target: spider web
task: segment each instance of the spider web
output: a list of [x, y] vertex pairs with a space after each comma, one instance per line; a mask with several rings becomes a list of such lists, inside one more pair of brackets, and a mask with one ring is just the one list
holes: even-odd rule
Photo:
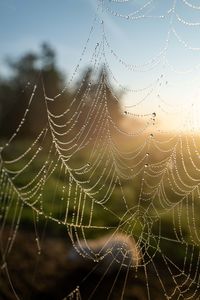
[[[197, 76], [200, 66], [195, 62], [194, 66], [183, 70], [171, 61], [170, 50], [174, 41], [184, 51], [195, 56], [200, 51], [200, 47], [192, 45], [179, 34], [180, 25], [192, 31], [199, 29], [200, 24], [198, 20], [200, 7], [195, 1], [191, 2], [185, 0], [169, 1], [166, 6], [159, 1], [152, 0], [138, 4], [138, 1], [120, 0], [97, 1], [97, 11], [78, 63], [66, 87], [53, 98], [48, 97], [42, 77], [33, 85], [27, 108], [20, 123], [7, 143], [0, 150], [0, 194], [1, 236], [6, 227], [10, 223], [10, 234], [6, 241], [1, 237], [1, 269], [5, 271], [16, 298], [19, 299], [12, 282], [12, 276], [8, 267], [9, 256], [14, 246], [22, 215], [28, 211], [32, 213], [35, 230], [35, 239], [39, 257], [42, 250], [39, 236], [37, 232], [37, 223], [41, 220], [54, 223], [66, 228], [75, 252], [86, 260], [96, 262], [88, 277], [109, 258], [100, 280], [89, 293], [88, 299], [94, 299], [98, 288], [113, 266], [117, 265], [117, 272], [105, 299], [111, 299], [120, 273], [125, 269], [119, 299], [127, 299], [126, 291], [128, 284], [133, 284], [141, 277], [145, 287], [145, 299], [156, 299], [154, 282], [152, 285], [151, 276], [154, 275], [160, 299], [199, 299], [200, 271], [200, 220], [198, 215], [200, 191], [199, 132], [199, 116], [198, 97], [190, 96], [188, 103], [184, 102], [177, 103], [171, 95], [176, 90], [186, 90], [185, 81], [191, 76], [198, 92]], [[134, 28], [136, 22], [165, 23], [168, 27], [163, 45], [156, 55], [142, 63], [127, 62], [112, 45], [107, 28], [106, 15], [111, 15], [114, 19], [127, 22]], [[31, 144], [25, 145], [22, 151], [13, 151], [23, 129], [31, 115], [33, 104], [41, 87], [43, 92], [39, 97], [45, 114], [44, 126]], [[90, 62], [95, 74], [100, 74], [97, 82], [95, 78], [87, 79], [87, 73], [80, 83], [76, 94], [71, 102], [65, 104], [65, 110], [59, 111], [59, 102], [63, 101], [66, 88], [72, 85], [84, 61], [86, 53], [90, 53]], [[122, 84], [115, 69], [116, 64], [134, 76], [143, 76], [146, 83], [145, 73], [152, 79], [146, 85], [130, 88]], [[88, 278], [83, 278], [65, 299], [81, 299], [81, 291]], [[115, 111], [116, 103], [121, 104], [121, 123], [117, 120]], [[160, 123], [164, 119], [173, 124], [173, 130], [168, 130]], [[99, 236], [101, 246], [96, 246], [91, 236]], [[164, 6], [163, 14], [157, 14], [157, 6]], [[195, 11], [195, 20], [188, 21], [191, 11]], [[117, 89], [123, 92], [125, 100], [121, 102]], [[164, 96], [164, 91], [173, 89], [168, 98]], [[55, 174], [62, 183], [62, 189], [55, 180]], [[25, 174], [30, 174], [26, 181], [22, 180]], [[126, 102], [127, 93], [131, 100]], [[81, 124], [81, 128], [77, 129], [76, 124]], [[181, 15], [184, 7], [185, 17]], [[123, 126], [127, 123], [133, 126]], [[176, 79], [171, 83], [170, 78]]]

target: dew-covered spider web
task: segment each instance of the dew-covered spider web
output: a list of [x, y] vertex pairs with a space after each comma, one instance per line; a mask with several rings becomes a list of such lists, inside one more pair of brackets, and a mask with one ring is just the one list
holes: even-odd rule
[[[31, 216], [35, 237], [35, 249], [38, 259], [35, 263], [35, 272], [41, 272], [41, 261], [45, 261], [42, 244], [42, 235], [38, 229], [39, 224], [51, 224], [65, 229], [72, 246], [69, 256], [72, 261], [92, 266], [85, 275], [77, 277], [77, 282], [61, 299], [71, 299], [200, 299], [200, 137], [199, 133], [200, 45], [200, 2], [192, 0], [149, 1], [125, 0], [97, 0], [96, 5], [96, 13], [78, 61], [65, 87], [53, 97], [48, 94], [43, 76], [42, 69], [36, 81], [28, 83], [27, 107], [17, 128], [13, 128], [13, 135], [3, 143], [0, 152], [0, 235], [1, 271], [7, 279], [8, 285], [14, 299], [30, 299], [22, 297], [12, 278], [12, 269], [9, 265], [10, 258], [15, 249], [21, 223]], [[35, 120], [36, 126], [39, 118], [43, 125], [36, 130], [35, 138], [26, 140], [18, 147], [18, 142], [23, 136], [24, 129], [31, 120]], [[66, 90], [70, 88], [78, 77], [81, 67], [89, 66], [70, 101], [66, 100]], [[23, 257], [17, 262], [23, 265]], [[117, 24], [118, 34], [113, 24]], [[4, 231], [8, 232], [5, 238]]]

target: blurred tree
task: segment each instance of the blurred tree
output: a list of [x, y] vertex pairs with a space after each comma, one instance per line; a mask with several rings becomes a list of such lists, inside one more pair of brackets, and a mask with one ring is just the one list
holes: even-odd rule
[[46, 92], [49, 97], [53, 97], [60, 92], [60, 91], [64, 86], [64, 80], [62, 72], [58, 69], [56, 62], [56, 55], [54, 51], [47, 43], [43, 43], [41, 47], [41, 53], [39, 58], [40, 58], [41, 63], [42, 75], [45, 87]]
[[[101, 79], [104, 85], [104, 89], [106, 96], [108, 112], [112, 118], [114, 122], [118, 123], [122, 116], [121, 115], [121, 110], [120, 99], [122, 95], [123, 94], [113, 88], [110, 82], [109, 75], [107, 70], [105, 66], [100, 70], [100, 71], [98, 80], [97, 81], [98, 83]], [[119, 101], [117, 101], [118, 98]]]
[[10, 80], [13, 86], [24, 87], [28, 81], [32, 82], [35, 78], [36, 75], [38, 71], [37, 64], [38, 58], [39, 58], [37, 54], [31, 52], [26, 54], [19, 58], [19, 60], [15, 61], [9, 58], [7, 59], [7, 63], [11, 70], [11, 75], [12, 73]]
[[[27, 107], [28, 99], [30, 96], [31, 83], [35, 82], [38, 72], [36, 64], [38, 59], [37, 55], [33, 53], [29, 53], [22, 56], [19, 60], [15, 61], [7, 58], [7, 63], [9, 67], [11, 72], [11, 76], [7, 79], [3, 80], [0, 85], [0, 98], [1, 108], [2, 112], [0, 122], [1, 136], [7, 136], [11, 135], [13, 131], [19, 123], [26, 108]], [[30, 126], [27, 126], [27, 133], [29, 133]]]
[[[31, 136], [39, 132], [47, 123], [47, 116], [44, 95], [44, 89], [47, 97], [52, 98], [63, 90], [64, 86], [64, 77], [57, 65], [56, 58], [56, 54], [52, 47], [47, 43], [43, 43], [37, 53], [33, 52], [26, 53], [16, 60], [11, 59], [7, 59], [7, 64], [10, 70], [11, 75], [7, 78], [0, 78], [0, 137], [10, 137], [20, 122], [26, 109], [35, 85], [37, 83], [37, 88], [26, 123], [21, 132], [23, 136]], [[98, 114], [94, 120], [97, 122], [101, 114], [98, 108], [103, 98], [106, 89], [107, 107], [112, 118], [116, 123], [121, 118], [120, 109], [120, 105], [112, 94], [110, 87], [108, 75], [104, 66], [97, 75], [91, 66], [83, 71], [75, 85], [70, 90], [69, 87], [65, 87], [64, 91], [60, 97], [56, 99], [56, 106], [54, 101], [48, 103], [54, 113], [62, 113], [70, 103], [72, 103], [70, 111], [67, 117], [71, 119], [76, 111], [81, 111], [78, 118], [73, 119], [76, 123], [76, 130], [80, 130], [87, 119], [94, 102], [98, 97], [98, 100], [92, 112], [93, 115]], [[98, 87], [103, 85], [105, 87], [100, 89], [97, 97]], [[89, 125], [94, 121], [90, 117]], [[78, 101], [71, 102], [75, 97]], [[92, 128], [90, 132], [92, 135]]]
[[64, 86], [63, 76], [56, 64], [56, 55], [52, 47], [45, 42], [38, 53], [30, 52], [23, 55], [17, 60], [9, 59], [6, 62], [11, 72], [9, 79], [0, 79], [0, 135], [6, 137], [10, 136], [19, 123], [28, 104], [34, 85], [37, 84], [38, 86], [32, 105], [32, 117], [29, 118], [23, 130], [23, 135], [31, 135], [39, 130], [46, 122], [45, 104], [42, 84], [40, 79], [43, 78], [46, 93], [48, 97], [54, 97]]
[[[81, 128], [87, 118], [91, 108], [92, 108], [92, 116], [88, 124], [88, 128], [93, 122], [94, 118], [96, 123], [100, 119], [102, 114], [103, 108], [107, 104], [108, 111], [107, 112], [111, 117], [113, 121], [117, 125], [122, 118], [120, 102], [118, 102], [112, 93], [113, 90], [120, 100], [121, 94], [117, 91], [112, 86], [110, 82], [108, 73], [104, 65], [96, 75], [95, 72], [91, 67], [85, 69], [82, 73], [79, 79], [76, 84], [75, 94], [83, 103], [81, 111], [82, 111], [79, 117], [79, 121], [76, 127]], [[76, 106], [78, 106], [80, 101], [78, 101]], [[106, 94], [106, 100], [104, 98]], [[98, 108], [101, 106], [101, 109]], [[92, 128], [91, 133], [92, 135]], [[113, 128], [113, 126], [110, 127]]]

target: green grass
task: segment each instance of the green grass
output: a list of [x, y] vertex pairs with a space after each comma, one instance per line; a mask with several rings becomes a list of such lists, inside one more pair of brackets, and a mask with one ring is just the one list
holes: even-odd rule
[[[115, 188], [109, 196], [107, 201], [102, 206], [98, 203], [103, 197], [108, 189], [112, 171], [101, 190], [99, 189], [100, 185], [96, 186], [95, 202], [93, 203], [89, 196], [86, 197], [82, 220], [82, 224], [86, 226], [90, 224], [97, 227], [108, 227], [112, 233], [117, 226], [121, 231], [132, 235], [137, 239], [143, 237], [142, 243], [145, 245], [145, 240], [151, 246], [147, 249], [152, 256], [157, 248], [163, 253], [168, 253], [170, 257], [175, 257], [176, 262], [183, 261], [185, 254], [185, 244], [177, 243], [169, 240], [176, 240], [178, 238], [189, 243], [198, 245], [197, 233], [200, 227], [200, 223], [198, 220], [199, 211], [195, 209], [195, 214], [192, 218], [196, 220], [195, 227], [193, 221], [188, 216], [193, 214], [192, 206], [183, 201], [180, 215], [180, 210], [175, 211], [174, 222], [171, 209], [163, 209], [158, 197], [154, 199], [154, 207], [156, 207], [156, 214], [152, 207], [145, 216], [145, 211], [151, 202], [142, 202], [142, 212], [140, 216], [134, 215], [140, 194], [141, 184], [141, 176], [128, 180], [121, 179], [121, 186], [118, 181]], [[46, 221], [54, 232], [62, 230], [66, 232], [66, 226], [58, 223], [65, 220], [66, 209], [68, 205], [68, 212], [67, 223], [72, 223], [80, 225], [81, 213], [83, 206], [84, 192], [80, 202], [80, 215], [77, 215], [79, 204], [79, 197], [75, 196], [80, 194], [81, 188], [73, 181], [71, 187], [71, 194], [66, 195], [70, 187], [69, 180], [69, 174], [61, 165], [60, 160], [54, 170], [50, 177], [46, 180], [42, 191], [36, 192], [36, 196], [26, 201], [29, 205], [25, 204], [20, 219], [21, 226], [25, 228], [32, 228], [35, 221], [38, 228], [43, 227]], [[43, 150], [20, 175], [12, 181], [17, 189], [29, 183], [32, 178], [37, 174], [47, 158], [47, 152]], [[22, 202], [14, 192], [11, 203], [9, 198], [3, 191], [0, 201], [3, 203], [2, 208], [2, 216], [6, 216], [6, 224], [11, 225], [13, 221], [13, 216], [16, 216], [15, 225], [19, 213]], [[85, 181], [92, 175], [90, 182], [81, 184], [85, 189], [89, 188], [97, 182], [103, 171], [103, 167], [106, 163], [107, 155], [96, 169], [96, 172], [90, 171], [76, 177], [79, 181]], [[4, 159], [16, 157], [22, 153], [29, 146], [29, 141], [23, 141], [16, 144], [3, 154]], [[83, 151], [70, 160], [70, 167], [74, 168], [81, 165], [85, 164], [88, 160], [90, 153], [88, 149]], [[33, 149], [27, 156], [11, 166], [13, 171], [24, 167], [31, 158], [36, 149]], [[88, 238], [93, 238], [108, 232], [103, 229], [96, 229], [88, 228], [84, 230]], [[169, 188], [169, 184], [165, 181], [165, 191], [171, 202], [178, 203], [180, 196], [176, 198]], [[165, 158], [156, 157], [156, 152], [152, 150], [151, 163]], [[54, 166], [58, 159], [57, 155], [52, 155], [50, 160]], [[111, 165], [110, 162], [101, 181], [105, 179], [109, 172]], [[39, 194], [42, 193], [41, 198], [33, 205]], [[159, 235], [169, 239], [159, 240]], [[180, 165], [181, 172], [183, 172], [181, 162], [177, 161]], [[77, 229], [80, 236], [82, 236], [81, 229]], [[41, 211], [41, 214], [37, 214], [34, 209]], [[185, 165], [190, 164], [189, 158]], [[157, 183], [152, 179], [151, 184]], [[195, 205], [199, 202], [195, 199]], [[153, 234], [157, 238], [151, 238]], [[9, 208], [6, 214], [6, 207]], [[95, 155], [92, 160], [95, 161]], [[123, 198], [127, 199], [125, 203]], [[127, 145], [126, 149], [131, 145]], [[51, 220], [54, 219], [59, 222]]]

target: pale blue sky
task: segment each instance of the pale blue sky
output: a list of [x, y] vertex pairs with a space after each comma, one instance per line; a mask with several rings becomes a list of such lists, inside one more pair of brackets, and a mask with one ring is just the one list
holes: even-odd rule
[[[65, 69], [70, 70], [73, 64], [75, 64], [79, 57], [83, 46], [88, 34], [95, 11], [99, 0], [29, 0], [0, 0], [0, 39], [1, 43], [0, 52], [0, 59], [1, 63], [6, 56], [18, 56], [28, 50], [36, 50], [43, 41], [49, 42], [57, 51], [59, 64]], [[154, 56], [163, 48], [169, 27], [169, 15], [165, 20], [155, 19], [144, 19], [133, 21], [128, 21], [104, 12], [103, 16], [108, 37], [114, 50], [123, 58], [128, 62], [137, 64], [143, 63]], [[125, 14], [129, 14], [141, 8], [149, 0], [131, 0], [126, 4], [116, 3], [105, 0], [105, 5], [117, 13]], [[195, 47], [200, 47], [199, 36], [199, 27], [187, 28], [175, 20], [173, 25], [184, 38], [189, 36], [189, 42]], [[173, 0], [154, 0], [147, 8], [144, 12], [150, 15], [161, 15], [166, 13], [173, 5]], [[196, 11], [184, 6], [182, 0], [177, 0], [176, 11], [189, 21], [200, 21], [200, 11]], [[181, 66], [184, 55], [184, 49], [180, 49], [173, 35], [170, 42], [171, 44], [168, 54], [173, 63], [174, 57], [177, 65], [177, 57], [179, 58]], [[192, 53], [192, 57], [187, 58], [183, 63], [192, 66], [195, 58], [196, 53]], [[94, 39], [100, 39], [100, 31], [97, 29], [94, 35]], [[192, 3], [199, 3], [193, 0]]]
[[1, 42], [0, 53], [0, 57], [1, 63], [6, 56], [18, 56], [26, 51], [33, 50], [37, 50], [39, 45], [44, 41], [48, 42], [56, 49], [58, 56], [58, 61], [62, 68], [66, 70], [70, 69], [79, 57], [81, 49], [88, 34], [94, 13], [93, 7], [89, 4], [89, 1], [81, 0], [76, 1], [64, 0], [54, 1], [56, 0], [36, 0], [32, 1], [28, 0], [0, 0], [0, 38]]

